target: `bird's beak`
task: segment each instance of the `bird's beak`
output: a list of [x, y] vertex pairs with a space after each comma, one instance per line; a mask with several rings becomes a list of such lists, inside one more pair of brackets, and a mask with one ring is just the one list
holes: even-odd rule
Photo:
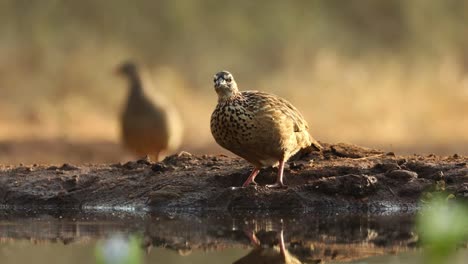
[[224, 79], [220, 78], [215, 82], [215, 87], [218, 88], [222, 86], [225, 86], [226, 85], [226, 81]]

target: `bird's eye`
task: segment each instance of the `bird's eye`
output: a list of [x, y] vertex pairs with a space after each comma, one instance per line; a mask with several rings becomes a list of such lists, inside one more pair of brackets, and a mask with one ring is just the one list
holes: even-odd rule
[[214, 78], [213, 81], [215, 84], [217, 79], [215, 78]]
[[226, 80], [227, 82], [231, 82], [232, 80], [229, 76]]

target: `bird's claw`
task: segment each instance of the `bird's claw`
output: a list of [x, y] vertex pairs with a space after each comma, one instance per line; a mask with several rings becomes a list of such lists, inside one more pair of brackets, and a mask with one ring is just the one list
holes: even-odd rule
[[257, 186], [257, 184], [253, 179], [252, 181], [247, 183], [247, 182], [242, 185], [243, 188], [251, 186]]

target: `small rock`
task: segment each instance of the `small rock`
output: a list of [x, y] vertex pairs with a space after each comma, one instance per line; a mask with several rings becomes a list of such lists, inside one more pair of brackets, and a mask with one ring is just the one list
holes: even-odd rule
[[378, 150], [367, 148], [354, 145], [342, 143], [339, 143], [332, 146], [331, 147], [331, 153], [335, 155], [336, 156], [346, 158], [361, 158], [378, 154], [384, 153]]
[[377, 178], [373, 176], [352, 174], [347, 174], [347, 175], [332, 177], [322, 178], [314, 182], [308, 186], [308, 190], [313, 191], [319, 191], [326, 194], [330, 195], [343, 194], [350, 195], [357, 198], [361, 198], [366, 196], [372, 193], [376, 190]]
[[66, 163], [65, 163], [60, 167], [58, 169], [66, 171], [79, 170], [79, 168], [73, 165]]
[[193, 155], [191, 153], [184, 151], [182, 151], [176, 155], [179, 157], [192, 157]]
[[426, 190], [431, 186], [433, 185], [433, 181], [423, 179], [419, 181], [410, 181], [405, 184], [404, 183], [399, 191], [398, 189], [398, 196], [403, 197], [420, 197], [424, 190]]
[[160, 162], [156, 163], [151, 167], [152, 171], [157, 172], [163, 172], [168, 170], [168, 167], [164, 164]]
[[386, 174], [387, 177], [390, 178], [400, 180], [405, 180], [407, 181], [418, 178], [418, 174], [416, 172], [400, 169], [396, 170], [394, 170], [387, 173]]
[[397, 164], [400, 166], [406, 163], [407, 161], [407, 159], [403, 158], [398, 160], [397, 159]]
[[14, 169], [14, 171], [18, 173], [28, 173], [33, 171], [32, 168], [24, 166], [21, 166]]
[[394, 162], [390, 163], [379, 163], [374, 166], [374, 170], [375, 169], [382, 172], [389, 172], [395, 170], [400, 170], [401, 168], [397, 163], [393, 163]]
[[303, 170], [305, 168], [305, 164], [303, 163], [294, 162], [290, 162], [289, 164], [289, 168], [292, 170]]
[[138, 164], [137, 163], [132, 161], [129, 161], [124, 164], [123, 165], [124, 168], [127, 169], [132, 170], [138, 168]]
[[207, 167], [211, 167], [215, 165], [217, 163], [210, 161], [206, 163], [205, 166]]
[[437, 171], [439, 172], [436, 172], [425, 178], [432, 179], [438, 181], [444, 179], [445, 177], [444, 173], [441, 171]]
[[351, 174], [347, 174], [349, 175], [344, 175], [336, 178], [339, 183], [338, 187], [339, 189], [338, 193], [341, 193], [353, 196], [353, 197], [360, 198], [366, 197], [376, 191], [377, 178], [373, 176], [363, 175]]
[[65, 179], [63, 185], [64, 189], [68, 192], [75, 190], [77, 184], [79, 180], [79, 176], [77, 175], [73, 175], [72, 178]]
[[147, 156], [143, 158], [136, 161], [137, 164], [146, 165], [151, 165], [151, 160], [149, 156]]
[[428, 178], [435, 173], [437, 173], [448, 168], [452, 168], [453, 165], [444, 165], [439, 163], [433, 162], [429, 162], [411, 161], [406, 164], [406, 165], [409, 170], [417, 172], [419, 176], [419, 178]]
[[167, 164], [175, 166], [180, 166], [185, 163], [189, 163], [191, 161], [195, 159], [193, 155], [187, 152], [184, 151], [180, 152], [180, 153], [168, 156], [162, 161], [165, 164]]

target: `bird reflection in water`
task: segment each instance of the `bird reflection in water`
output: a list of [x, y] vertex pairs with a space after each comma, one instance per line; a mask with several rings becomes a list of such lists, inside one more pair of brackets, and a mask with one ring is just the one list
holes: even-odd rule
[[288, 252], [285, 246], [283, 232], [282, 228], [278, 235], [278, 232], [276, 235], [278, 241], [278, 245], [274, 246], [269, 243], [262, 243], [257, 237], [254, 231], [245, 231], [245, 233], [249, 238], [254, 247], [250, 253], [238, 260], [232, 264], [301, 264], [302, 262]]

